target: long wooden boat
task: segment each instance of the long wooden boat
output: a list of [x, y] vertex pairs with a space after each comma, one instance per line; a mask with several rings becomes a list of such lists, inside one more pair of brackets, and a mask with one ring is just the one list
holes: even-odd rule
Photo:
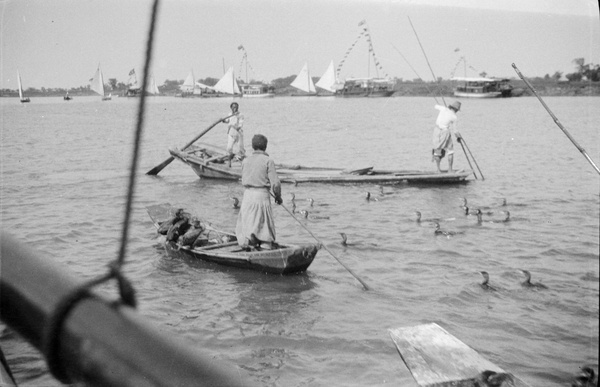
[[[168, 253], [172, 255], [182, 254], [186, 256], [222, 265], [276, 274], [291, 274], [306, 271], [314, 259], [321, 245], [316, 244], [300, 244], [296, 245], [278, 244], [278, 248], [270, 250], [253, 249], [249, 251], [241, 249], [234, 233], [216, 229], [209, 222], [201, 221], [210, 232], [209, 242], [206, 246], [192, 248], [187, 246], [181, 246], [172, 241], [165, 241], [165, 246]], [[167, 203], [146, 207], [149, 214], [157, 230], [163, 222], [171, 218], [175, 212], [175, 208]]]
[[337, 89], [335, 92], [335, 96], [348, 98], [353, 97], [367, 97], [371, 98], [382, 97], [389, 97], [393, 95], [395, 91], [394, 89], [395, 81], [385, 78], [359, 78], [355, 79], [346, 79], [343, 85], [336, 85]]
[[450, 80], [457, 82], [454, 88], [454, 96], [468, 98], [487, 98], [510, 97], [513, 89], [509, 79], [502, 79], [478, 77], [455, 77]]
[[[438, 173], [434, 171], [402, 170], [377, 170], [370, 167], [352, 170], [348, 170], [341, 168], [313, 167], [294, 165], [276, 164], [277, 171], [281, 182], [294, 184], [311, 182], [328, 183], [358, 183], [395, 184], [407, 182], [412, 183], [462, 183], [467, 181], [467, 177], [473, 173], [471, 170], [461, 170], [450, 173]], [[225, 149], [208, 144], [201, 143], [193, 145], [184, 150], [174, 149], [168, 150], [173, 157], [190, 166], [195, 173], [201, 178], [235, 180], [241, 180], [241, 162], [235, 158], [230, 167], [226, 161], [227, 155]]]

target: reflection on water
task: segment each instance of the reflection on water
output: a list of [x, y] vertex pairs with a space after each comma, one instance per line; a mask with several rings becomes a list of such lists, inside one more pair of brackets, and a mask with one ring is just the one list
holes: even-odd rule
[[[435, 322], [492, 361], [535, 385], [564, 386], [583, 364], [598, 365], [598, 300], [599, 206], [598, 177], [532, 97], [487, 101], [463, 100], [459, 127], [486, 178], [459, 185], [351, 185], [305, 184], [283, 186], [284, 205], [290, 210], [293, 192], [298, 211], [305, 210], [312, 216], [299, 221], [374, 290], [367, 291], [323, 248], [305, 274], [278, 276], [225, 267], [189, 258], [167, 255], [146, 212], [146, 206], [167, 202], [203, 216], [224, 229], [233, 229], [238, 213], [229, 197], [243, 197], [240, 183], [198, 179], [188, 166], [174, 161], [156, 177], [143, 174], [169, 157], [167, 147], [183, 145], [227, 111], [229, 101], [164, 98], [150, 99], [125, 269], [137, 289], [140, 313], [166, 332], [170, 332], [262, 385], [364, 386], [388, 383], [409, 386], [415, 384], [387, 334], [389, 328]], [[81, 97], [65, 104], [49, 97], [24, 106], [3, 100], [1, 212], [2, 227], [52, 260], [69, 266], [74, 275], [90, 278], [104, 271], [108, 261], [117, 257], [136, 110], [135, 101], [120, 98], [106, 103]], [[429, 147], [431, 127], [436, 115], [432, 98], [402, 98], [380, 100], [313, 98], [298, 103], [292, 98], [239, 101], [246, 118], [245, 137], [261, 132], [269, 138], [268, 152], [276, 162], [357, 169], [367, 165], [382, 169], [433, 169]], [[550, 98], [554, 112], [595, 161], [599, 159], [597, 98]], [[19, 381], [35, 385], [53, 385], [40, 356], [13, 334], [2, 334], [2, 345]], [[277, 238], [287, 243], [314, 242], [313, 237], [281, 207], [275, 206]], [[225, 126], [216, 126], [201, 141], [223, 145], [226, 140]], [[523, 268], [549, 288], [538, 290], [522, 288]], [[464, 214], [461, 198], [467, 198], [470, 207], [489, 207], [481, 220]], [[436, 235], [433, 221], [415, 222], [415, 211], [457, 234]], [[487, 271], [496, 292], [482, 290], [480, 271]], [[469, 167], [462, 153], [457, 149], [455, 167]], [[510, 222], [499, 222], [499, 209], [510, 211]], [[495, 207], [504, 198], [507, 206]], [[340, 232], [348, 236], [344, 246]]]

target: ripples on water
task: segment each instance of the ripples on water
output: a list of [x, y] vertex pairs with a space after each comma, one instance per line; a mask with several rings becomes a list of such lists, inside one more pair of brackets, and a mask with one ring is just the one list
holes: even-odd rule
[[[485, 101], [463, 100], [460, 128], [486, 179], [455, 186], [385, 186], [381, 195], [378, 185], [284, 185], [284, 206], [294, 192], [299, 209], [330, 219], [305, 219], [304, 224], [374, 290], [368, 292], [323, 249], [306, 274], [283, 277], [229, 269], [180, 257], [166, 257], [144, 207], [166, 201], [189, 209], [231, 229], [237, 216], [229, 197], [243, 195], [239, 183], [199, 180], [188, 167], [175, 161], [154, 178], [143, 174], [168, 157], [168, 146], [181, 146], [228, 111], [229, 99], [195, 100], [156, 97], [149, 100], [126, 268], [139, 294], [139, 311], [164, 331], [171, 332], [219, 360], [227, 362], [261, 386], [415, 385], [387, 333], [390, 328], [435, 322], [498, 365], [537, 386], [564, 386], [584, 363], [598, 366], [599, 234], [599, 177], [533, 97]], [[137, 106], [136, 101], [118, 97], [107, 103], [91, 97], [76, 97], [72, 102], [39, 98], [24, 106], [12, 99], [2, 99], [2, 227], [52, 260], [69, 265], [74, 276], [89, 278], [103, 272], [108, 261], [117, 257]], [[239, 100], [246, 119], [245, 133], [247, 145], [255, 132], [269, 137], [268, 152], [277, 162], [353, 168], [372, 166], [382, 169], [434, 169], [429, 148], [431, 129], [437, 115], [432, 98], [399, 98], [384, 99], [278, 98], [267, 100]], [[559, 98], [545, 100], [558, 118], [597, 163], [599, 159], [597, 98]], [[21, 384], [45, 385], [54, 383], [38, 353], [7, 329], [2, 330], [2, 346]], [[512, 220], [507, 223], [476, 222], [476, 218], [463, 216], [460, 206], [464, 196], [471, 206], [493, 206], [506, 197]], [[275, 208], [278, 240], [307, 243], [313, 238], [281, 208]], [[426, 218], [455, 218], [441, 223], [443, 229], [462, 232], [452, 237], [434, 236], [432, 223], [413, 221], [416, 209]], [[524, 277], [518, 269], [527, 269], [550, 289], [537, 291], [520, 287]], [[224, 145], [226, 129], [221, 125], [210, 131], [202, 141]], [[489, 272], [495, 292], [487, 292], [479, 287], [481, 269]], [[469, 167], [457, 143], [456, 167]], [[341, 246], [340, 231], [348, 234], [348, 246]], [[366, 190], [379, 200], [365, 201]]]

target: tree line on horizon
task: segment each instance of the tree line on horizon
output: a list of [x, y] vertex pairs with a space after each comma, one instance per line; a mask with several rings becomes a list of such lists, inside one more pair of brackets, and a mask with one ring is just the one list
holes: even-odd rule
[[[584, 81], [593, 82], [600, 82], [600, 66], [592, 63], [585, 63], [585, 58], [577, 58], [572, 61], [576, 68], [575, 72], [564, 75], [568, 82], [580, 82]], [[69, 89], [59, 88], [44, 88], [38, 89], [30, 87], [25, 90], [25, 94], [33, 96], [40, 95], [63, 95], [68, 92], [77, 95], [92, 95], [96, 94], [90, 88], [90, 84]], [[184, 80], [172, 80], [166, 79], [163, 84], [158, 87], [161, 94], [172, 95], [179, 93]], [[120, 82], [115, 78], [109, 78], [105, 88], [114, 93], [126, 93], [128, 86], [125, 82]], [[289, 88], [296, 75], [289, 76], [275, 79], [270, 83], [276, 90], [282, 91]], [[556, 71], [553, 75], [547, 74], [542, 77], [535, 77], [528, 79], [533, 82], [546, 82], [550, 81], [559, 82], [563, 76], [562, 72]], [[419, 78], [408, 81], [406, 81], [401, 78], [394, 78], [399, 83], [440, 83], [445, 80], [439, 76], [437, 81], [426, 82]], [[209, 86], [215, 86], [219, 79], [211, 77], [207, 77], [196, 81]], [[0, 89], [0, 96], [13, 96], [18, 94], [18, 90], [6, 89]], [[487, 73], [481, 71], [480, 76], [486, 77]], [[313, 82], [317, 82], [319, 78], [313, 76]], [[252, 79], [251, 83], [260, 82]]]

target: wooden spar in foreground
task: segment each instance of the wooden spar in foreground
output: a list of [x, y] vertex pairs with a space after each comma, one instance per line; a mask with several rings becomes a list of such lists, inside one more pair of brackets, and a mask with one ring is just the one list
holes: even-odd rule
[[[494, 385], [521, 387], [530, 387], [526, 383], [487, 360], [474, 350], [450, 334], [440, 326], [434, 323], [407, 327], [402, 327], [389, 330], [391, 338], [394, 342], [401, 357], [419, 386], [454, 387], [466, 387]], [[489, 383], [483, 384], [484, 378]], [[497, 384], [490, 383], [493, 379]], [[505, 378], [505, 383], [499, 380]]]
[[[248, 386], [252, 382], [242, 378], [238, 367], [199, 353], [188, 346], [153, 327], [131, 307], [115, 306], [96, 295], [77, 302], [67, 315], [59, 335], [58, 356], [60, 365], [72, 381], [92, 385], [115, 386], [137, 386], [141, 385], [164, 386]], [[3, 232], [0, 236], [0, 318], [40, 351], [44, 348], [44, 332], [50, 316], [59, 302], [82, 283], [75, 281], [65, 267], [52, 262]]]

